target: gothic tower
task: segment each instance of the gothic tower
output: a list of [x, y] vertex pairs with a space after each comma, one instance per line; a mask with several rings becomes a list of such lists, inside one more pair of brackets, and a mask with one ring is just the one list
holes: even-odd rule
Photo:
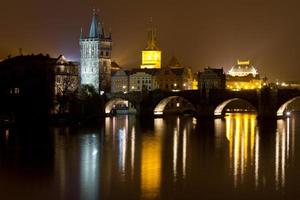
[[95, 10], [93, 12], [93, 16], [90, 28], [89, 34], [86, 38], [81, 31], [80, 42], [80, 48], [81, 56], [80, 65], [81, 85], [89, 85], [94, 87], [97, 92], [104, 91], [109, 91], [110, 86], [111, 70], [111, 59], [112, 43], [111, 34], [106, 34], [102, 25], [99, 20]]
[[155, 68], [161, 68], [161, 52], [158, 47], [157, 45], [156, 32], [154, 28], [152, 22], [152, 18], [150, 21], [151, 25], [149, 30], [148, 33], [148, 37], [147, 46], [142, 52], [142, 61], [141, 68], [146, 68], [150, 69]]

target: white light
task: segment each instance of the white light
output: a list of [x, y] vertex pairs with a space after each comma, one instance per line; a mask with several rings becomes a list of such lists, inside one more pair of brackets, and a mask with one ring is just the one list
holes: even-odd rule
[[98, 150], [95, 149], [92, 154], [94, 156], [96, 156], [98, 154]]
[[101, 97], [104, 93], [104, 91], [100, 91], [100, 92]]
[[289, 116], [291, 115], [291, 112], [288, 111], [287, 113], [286, 111], [286, 115]]

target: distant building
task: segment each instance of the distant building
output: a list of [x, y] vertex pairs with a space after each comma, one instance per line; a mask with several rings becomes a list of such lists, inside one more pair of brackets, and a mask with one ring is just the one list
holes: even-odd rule
[[78, 63], [69, 62], [62, 56], [54, 58], [47, 56], [41, 55], [35, 55], [19, 56], [7, 59], [0, 63], [0, 95], [1, 101], [0, 108], [0, 112], [11, 113], [17, 117], [29, 119], [33, 118], [38, 119], [48, 118], [52, 113], [60, 110], [61, 111], [67, 112], [67, 96], [78, 88], [79, 84], [78, 69]]
[[119, 70], [112, 75], [111, 80], [111, 93], [115, 93], [122, 92], [127, 93], [129, 89], [129, 78], [128, 73], [127, 71]]
[[66, 93], [70, 92], [74, 92], [78, 89], [79, 85], [79, 63], [75, 62], [70, 62], [66, 60], [64, 56], [59, 56], [56, 63], [58, 64], [55, 67], [55, 95], [66, 95]]
[[245, 61], [242, 61], [238, 60], [236, 65], [230, 69], [226, 77], [226, 88], [232, 90], [246, 90], [259, 89], [262, 87], [263, 81], [260, 77], [255, 67], [251, 65], [250, 61], [249, 60]]
[[134, 69], [130, 71], [129, 80], [129, 91], [151, 91], [157, 89], [157, 84], [155, 81], [155, 75], [157, 74], [158, 70], [159, 69]]
[[114, 61], [112, 61], [111, 64], [111, 74], [113, 74], [118, 71], [122, 70], [122, 68]]
[[193, 76], [192, 72], [190, 68], [184, 67], [179, 68], [163, 67], [158, 73], [155, 78], [156, 81], [158, 85], [158, 88], [162, 90], [172, 91], [187, 90], [192, 90], [193, 88]]
[[207, 89], [205, 90], [214, 89], [225, 89], [225, 87], [226, 77], [224, 73], [223, 68], [216, 68], [206, 67], [203, 72], [198, 73], [198, 89], [200, 90]]
[[90, 28], [89, 34], [86, 38], [81, 31], [80, 41], [81, 57], [80, 71], [81, 73], [81, 85], [90, 85], [94, 87], [98, 91], [105, 91], [109, 90], [110, 86], [111, 70], [111, 61], [112, 41], [111, 34], [106, 34], [101, 24], [95, 11], [94, 10], [92, 21]]
[[296, 89], [300, 89], [300, 82], [298, 81], [291, 81], [293, 82], [282, 83], [281, 85], [284, 87], [286, 87]]
[[146, 68], [149, 69], [153, 69], [153, 68], [157, 69], [161, 68], [161, 52], [158, 47], [157, 44], [156, 32], [151, 22], [151, 28], [148, 33], [148, 37], [147, 46], [142, 52], [142, 62], [141, 67], [142, 69]]

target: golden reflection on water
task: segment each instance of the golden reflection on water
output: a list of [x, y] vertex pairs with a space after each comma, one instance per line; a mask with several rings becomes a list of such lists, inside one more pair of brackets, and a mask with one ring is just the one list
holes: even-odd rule
[[288, 118], [285, 120], [278, 120], [277, 123], [277, 127], [275, 143], [275, 175], [276, 189], [277, 189], [285, 187], [286, 181], [286, 172], [289, 166], [288, 163], [292, 163], [289, 161], [293, 160], [294, 151], [295, 135], [294, 136], [295, 131], [291, 131], [291, 124], [293, 127], [294, 121], [294, 119]]
[[246, 114], [236, 113], [234, 114], [229, 114], [225, 117], [226, 129], [226, 137], [229, 143], [229, 160], [231, 172], [234, 177], [234, 187], [244, 182], [246, 172], [254, 173], [255, 183], [258, 187], [259, 179], [259, 136], [258, 132], [256, 128], [256, 114]]
[[175, 183], [178, 179], [183, 178], [183, 180], [186, 176], [187, 160], [188, 136], [189, 124], [185, 122], [186, 123], [180, 123], [181, 119], [177, 116], [175, 126], [173, 130], [173, 147], [172, 151], [173, 155], [173, 180]]
[[142, 138], [142, 144], [141, 167], [141, 183], [142, 199], [154, 199], [158, 198], [160, 190], [161, 182], [161, 153], [162, 140], [159, 134], [163, 126], [163, 119], [155, 119], [154, 124], [155, 128], [154, 135], [150, 134]]

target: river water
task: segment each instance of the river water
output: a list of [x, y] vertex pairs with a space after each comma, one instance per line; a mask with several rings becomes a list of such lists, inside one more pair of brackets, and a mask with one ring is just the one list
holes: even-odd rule
[[264, 121], [257, 121], [254, 114], [236, 114], [227, 114], [224, 119], [208, 120], [198, 120], [192, 117], [184, 117], [170, 116], [164, 119], [139, 119], [133, 116], [123, 116], [106, 119], [93, 128], [63, 127], [50, 127], [32, 126], [15, 129], [0, 129], [0, 199], [80, 199], [84, 200], [95, 199], [264, 199], [297, 199], [300, 195], [299, 183], [300, 177], [300, 115], [294, 115], [284, 120]]

